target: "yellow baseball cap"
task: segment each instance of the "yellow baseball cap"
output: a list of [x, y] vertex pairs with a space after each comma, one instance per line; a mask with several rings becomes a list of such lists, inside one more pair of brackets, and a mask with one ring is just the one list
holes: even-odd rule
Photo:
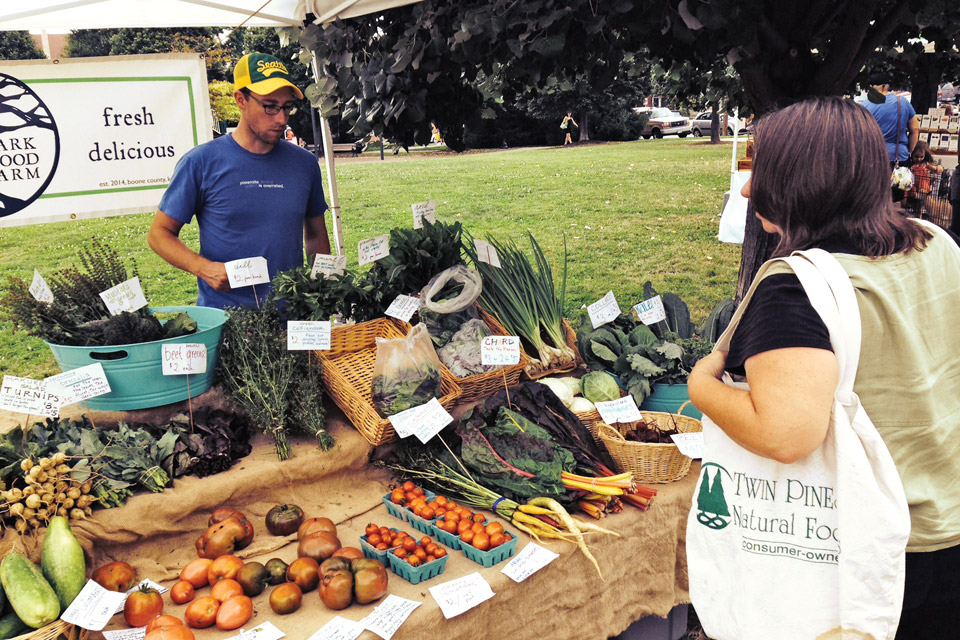
[[251, 53], [242, 57], [234, 69], [234, 83], [237, 90], [247, 88], [254, 93], [265, 95], [285, 86], [291, 87], [298, 98], [303, 99], [303, 93], [291, 80], [286, 65], [278, 59], [271, 55], [259, 53]]

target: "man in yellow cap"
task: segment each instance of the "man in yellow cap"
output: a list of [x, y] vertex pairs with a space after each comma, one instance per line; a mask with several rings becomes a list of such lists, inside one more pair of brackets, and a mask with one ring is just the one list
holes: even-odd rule
[[[224, 262], [256, 257], [265, 257], [270, 278], [280, 271], [303, 265], [304, 241], [308, 254], [331, 252], [323, 213], [327, 210], [319, 165], [311, 153], [295, 145], [280, 144], [296, 99], [303, 99], [302, 91], [293, 84], [285, 63], [270, 55], [253, 52], [241, 58], [234, 71], [236, 101], [242, 115], [235, 132], [193, 148], [180, 159], [148, 233], [149, 246], [170, 264], [197, 276], [199, 293], [197, 305], [223, 308], [230, 306], [258, 306], [267, 291], [266, 286], [231, 288]], [[179, 237], [180, 229], [196, 217], [201, 239], [199, 254], [186, 246]]]

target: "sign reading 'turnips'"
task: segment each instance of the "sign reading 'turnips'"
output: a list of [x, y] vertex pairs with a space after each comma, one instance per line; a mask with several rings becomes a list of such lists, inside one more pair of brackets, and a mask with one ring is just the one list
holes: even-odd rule
[[196, 145], [211, 139], [212, 127], [204, 61], [195, 53], [32, 61], [0, 61], [0, 227], [154, 211], [180, 157]]

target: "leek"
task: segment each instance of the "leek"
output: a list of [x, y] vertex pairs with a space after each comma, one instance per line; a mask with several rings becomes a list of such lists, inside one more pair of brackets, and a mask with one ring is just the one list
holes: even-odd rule
[[501, 269], [479, 260], [471, 237], [465, 245], [465, 249], [483, 279], [483, 288], [480, 298], [482, 306], [498, 319], [509, 332], [523, 338], [537, 353], [528, 353], [534, 361], [527, 372], [531, 373], [566, 365], [575, 361], [576, 355], [566, 343], [562, 323], [567, 271], [565, 236], [559, 295], [556, 289], [552, 270], [534, 236], [528, 232], [536, 269], [513, 241], [500, 242], [488, 237], [487, 241], [496, 249]]

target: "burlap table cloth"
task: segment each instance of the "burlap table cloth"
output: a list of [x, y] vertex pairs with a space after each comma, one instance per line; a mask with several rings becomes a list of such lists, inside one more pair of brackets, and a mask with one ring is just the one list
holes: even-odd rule
[[[605, 518], [599, 524], [620, 533], [622, 537], [590, 536], [589, 544], [602, 569], [604, 580], [573, 544], [556, 542], [545, 545], [561, 557], [519, 585], [500, 572], [505, 562], [486, 569], [453, 550], [441, 575], [414, 586], [391, 573], [388, 593], [422, 602], [393, 637], [399, 639], [435, 638], [452, 634], [462, 638], [606, 638], [624, 631], [633, 621], [648, 615], [665, 616], [677, 605], [689, 602], [684, 544], [685, 522], [699, 467], [695, 466], [680, 482], [657, 486], [659, 493], [651, 509], [643, 512], [628, 506], [623, 513]], [[273, 504], [296, 503], [310, 516], [327, 516], [336, 522], [342, 545], [359, 547], [359, 539], [367, 522], [415, 530], [388, 514], [381, 501], [391, 482], [389, 474], [369, 463], [370, 446], [336, 409], [330, 411], [329, 426], [338, 443], [325, 453], [303, 437], [293, 440], [293, 458], [279, 463], [269, 438], [257, 435], [252, 453], [229, 471], [205, 478], [186, 477], [176, 480], [174, 487], [158, 494], [137, 494], [122, 508], [95, 511], [95, 517], [73, 527], [89, 555], [91, 569], [111, 560], [124, 560], [138, 569], [138, 575], [171, 586], [181, 567], [196, 556], [194, 541], [204, 531], [210, 511], [223, 505], [243, 510], [255, 524], [257, 535], [252, 545], [237, 554], [245, 559], [263, 561], [277, 557], [289, 562], [296, 558], [295, 536], [270, 537], [262, 519]], [[269, 590], [254, 599], [255, 615], [245, 629], [268, 619], [294, 640], [305, 640], [336, 615], [359, 621], [378, 604], [355, 605], [336, 613], [325, 608], [316, 590], [305, 594], [302, 609], [285, 617], [275, 614], [268, 605]], [[446, 621], [428, 590], [432, 586], [479, 570], [497, 596], [462, 615]], [[230, 638], [237, 633], [215, 629], [195, 630], [197, 640]], [[165, 612], [182, 618], [187, 605], [173, 605], [165, 595]], [[125, 627], [122, 616], [115, 616], [108, 629]], [[517, 552], [533, 540], [519, 533]], [[128, 414], [119, 416], [135, 420], [164, 417]], [[366, 630], [360, 640], [372, 640], [376, 635]], [[95, 414], [101, 422], [118, 416]], [[218, 403], [216, 396], [198, 402]], [[206, 587], [197, 596], [209, 593]]]

